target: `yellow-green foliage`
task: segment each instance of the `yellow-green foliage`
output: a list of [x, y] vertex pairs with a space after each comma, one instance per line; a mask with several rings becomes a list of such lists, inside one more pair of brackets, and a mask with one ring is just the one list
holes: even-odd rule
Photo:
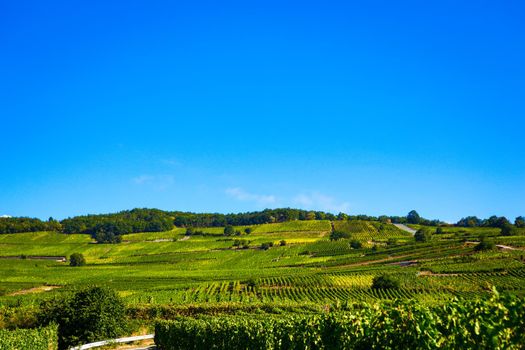
[[58, 344], [57, 325], [53, 325], [48, 327], [33, 329], [19, 329], [11, 331], [7, 330], [0, 330], [0, 350], [53, 350], [57, 349]]

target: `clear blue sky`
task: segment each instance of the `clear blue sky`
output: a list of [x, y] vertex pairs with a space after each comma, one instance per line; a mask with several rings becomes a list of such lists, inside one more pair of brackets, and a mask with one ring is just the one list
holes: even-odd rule
[[454, 221], [466, 215], [514, 217], [525, 214], [525, 6], [523, 1], [207, 1], [41, 1], [5, 0], [0, 2], [0, 215], [62, 218], [79, 214], [110, 212], [142, 206], [173, 210], [235, 212], [285, 206], [353, 213], [403, 215], [416, 208], [423, 217]]

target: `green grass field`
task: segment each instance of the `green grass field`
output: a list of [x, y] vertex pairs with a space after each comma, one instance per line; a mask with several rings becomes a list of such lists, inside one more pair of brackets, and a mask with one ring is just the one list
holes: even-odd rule
[[[352, 249], [348, 240], [330, 241], [329, 237], [332, 227], [330, 221], [295, 221], [291, 222], [251, 226], [252, 233], [244, 234], [245, 226], [234, 228], [244, 233], [239, 236], [223, 236], [223, 228], [203, 228], [204, 235], [184, 236], [185, 229], [178, 228], [168, 232], [123, 235], [123, 242], [118, 244], [97, 244], [87, 235], [44, 232], [0, 235], [0, 307], [33, 307], [43, 299], [59, 295], [79, 286], [98, 284], [111, 286], [123, 296], [130, 307], [163, 305], [178, 308], [191, 306], [270, 305], [277, 307], [306, 305], [316, 307], [343, 302], [401, 299], [414, 299], [426, 303], [438, 303], [454, 298], [488, 294], [494, 285], [500, 290], [520, 295], [525, 294], [525, 252], [521, 247], [525, 245], [525, 234], [502, 238], [495, 229], [473, 229], [445, 228], [444, 233], [434, 235], [430, 243], [415, 243], [412, 236], [392, 225], [365, 221], [334, 222], [335, 229], [350, 233], [352, 237], [365, 243], [362, 249]], [[466, 240], [474, 239], [481, 234], [492, 236], [495, 243], [508, 245], [515, 249], [498, 249], [488, 252], [475, 252], [474, 245]], [[81, 267], [70, 267], [67, 263], [50, 260], [35, 260], [32, 256], [68, 256], [74, 253], [83, 253], [88, 265]], [[400, 288], [392, 290], [371, 289], [373, 277], [383, 273], [389, 273], [400, 281]], [[234, 246], [235, 240], [245, 240], [249, 244], [245, 250]], [[273, 242], [273, 247], [264, 251], [260, 246], [266, 242]], [[396, 240], [394, 244], [385, 244], [392, 239]]]

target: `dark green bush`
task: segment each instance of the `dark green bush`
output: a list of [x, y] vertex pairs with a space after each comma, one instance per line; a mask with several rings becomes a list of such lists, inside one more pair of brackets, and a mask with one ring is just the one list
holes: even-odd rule
[[59, 344], [59, 349], [65, 349], [72, 346], [107, 339], [115, 338], [126, 333], [125, 306], [123, 302], [116, 292], [106, 287], [95, 287], [97, 286], [83, 289], [69, 296], [45, 301], [40, 305], [39, 322], [44, 325], [54, 323], [58, 324]]
[[400, 287], [399, 281], [388, 275], [382, 274], [384, 275], [379, 275], [374, 277], [372, 283], [372, 288], [377, 289], [396, 289]]
[[332, 231], [330, 235], [330, 240], [332, 240], [347, 239], [351, 237], [352, 236], [348, 233], [344, 232], [335, 230], [336, 231]]
[[428, 242], [431, 240], [432, 236], [432, 232], [427, 228], [422, 228], [418, 230], [417, 231], [414, 236], [416, 242]]
[[78, 253], [72, 253], [69, 260], [71, 266], [77, 267], [78, 266], [84, 266], [86, 263], [86, 261], [83, 255], [84, 254]]

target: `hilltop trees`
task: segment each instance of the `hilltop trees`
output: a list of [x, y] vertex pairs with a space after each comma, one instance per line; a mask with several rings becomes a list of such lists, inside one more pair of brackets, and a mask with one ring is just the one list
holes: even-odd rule
[[21, 217], [0, 217], [0, 234], [11, 233], [26, 232], [49, 231], [62, 231], [62, 225], [57, 221], [51, 218], [47, 221], [43, 221], [39, 219], [35, 218]]
[[407, 222], [410, 224], [418, 224], [421, 222], [421, 218], [417, 211], [413, 210], [409, 212], [407, 216]]
[[135, 209], [128, 211], [124, 211], [114, 214], [91, 215], [69, 218], [62, 221], [63, 233], [85, 233], [89, 234], [99, 243], [119, 243], [121, 239], [120, 235], [137, 232], [154, 232], [167, 231], [173, 229], [173, 220], [167, 212], [155, 209]]
[[521, 216], [520, 216], [515, 219], [515, 226], [519, 228], [524, 228], [525, 226], [525, 217]]

